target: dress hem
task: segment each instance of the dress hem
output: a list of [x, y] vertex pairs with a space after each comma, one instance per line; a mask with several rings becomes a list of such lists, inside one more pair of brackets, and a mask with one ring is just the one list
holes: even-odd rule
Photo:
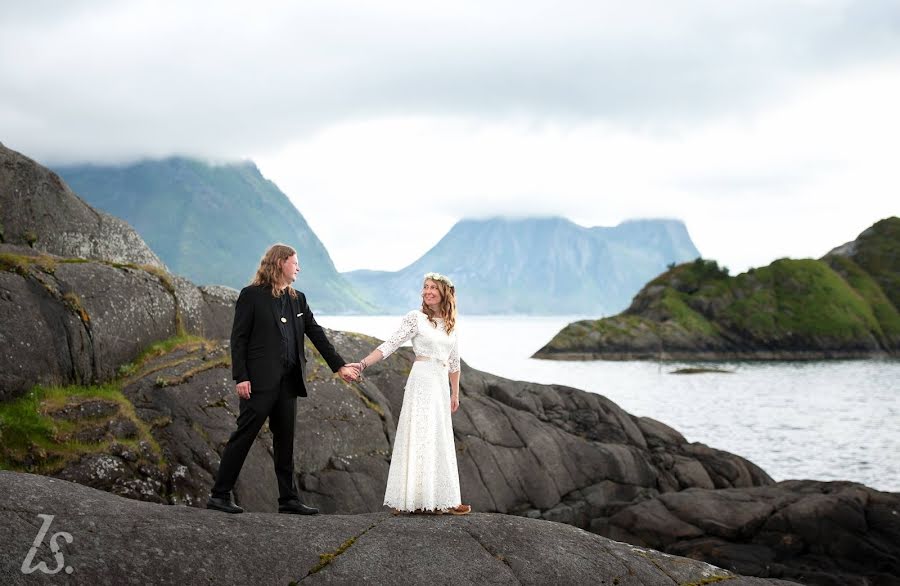
[[387, 501], [384, 501], [383, 505], [402, 512], [410, 512], [418, 510], [427, 511], [433, 511], [451, 509], [463, 504], [460, 502], [453, 504], [440, 504], [432, 506], [423, 506], [411, 508], [407, 508]]

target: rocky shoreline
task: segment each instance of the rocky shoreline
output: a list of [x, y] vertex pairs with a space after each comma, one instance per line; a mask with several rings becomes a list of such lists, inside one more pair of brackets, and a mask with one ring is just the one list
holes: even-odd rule
[[[82, 541], [65, 552], [81, 554], [76, 580], [116, 584], [136, 576], [174, 582], [201, 580], [245, 582], [266, 575], [259, 565], [273, 558], [243, 556], [247, 542], [264, 543], [280, 556], [301, 556], [302, 563], [278, 566], [273, 578], [303, 579], [321, 558], [381, 523], [411, 549], [427, 544], [429, 556], [466, 542], [464, 579], [475, 581], [596, 583], [597, 576], [639, 585], [641, 572], [654, 570], [638, 559], [612, 565], [620, 546], [658, 567], [666, 555], [602, 540], [602, 536], [688, 555], [733, 570], [814, 584], [889, 584], [900, 572], [900, 494], [882, 493], [854, 483], [774, 482], [764, 470], [740, 456], [686, 440], [678, 431], [650, 418], [633, 416], [605, 397], [568, 387], [512, 381], [463, 366], [460, 407], [453, 420], [462, 494], [478, 513], [507, 513], [449, 520], [435, 536], [427, 519], [400, 530], [381, 504], [404, 386], [414, 358], [407, 348], [367, 370], [364, 382], [349, 385], [336, 377], [309, 344], [308, 398], [298, 402], [295, 466], [303, 499], [326, 512], [298, 533], [290, 520], [272, 514], [277, 500], [270, 433], [263, 431], [252, 446], [234, 495], [250, 513], [237, 520], [201, 510], [237, 412], [225, 335], [231, 322], [234, 291], [221, 288], [199, 288], [160, 267], [102, 257], [80, 257], [63, 243], [39, 250], [40, 233], [19, 242], [0, 243], [0, 314], [5, 342], [0, 353], [0, 468], [0, 485], [9, 497], [0, 510], [5, 535], [15, 536], [16, 550], [0, 549], [0, 560], [12, 583], [23, 580], [17, 568], [39, 528], [36, 514], [54, 514], [78, 528]], [[0, 187], [16, 172], [0, 210], [30, 206], [27, 198], [75, 198], [61, 182], [15, 158], [1, 162]], [[388, 535], [370, 549], [354, 546], [346, 574], [317, 573], [308, 580], [383, 579], [396, 575], [373, 570], [366, 560], [389, 566], [397, 561]], [[367, 354], [379, 341], [356, 333], [330, 332], [335, 348], [348, 359]], [[418, 581], [458, 575], [460, 569], [452, 556], [437, 559], [420, 574], [413, 565], [406, 567]], [[703, 568], [685, 559], [643, 583], [697, 582], [716, 576], [693, 570], [680, 579], [674, 567]], [[778, 583], [721, 575], [736, 584]], [[78, 242], [99, 238], [88, 224]], [[41, 189], [30, 189], [23, 177], [38, 177]], [[113, 563], [122, 573], [103, 578]], [[297, 550], [302, 539], [311, 539], [308, 549]]]
[[[495, 512], [570, 525], [619, 541], [698, 559], [737, 573], [817, 584], [890, 584], [889, 576], [900, 575], [900, 494], [880, 492], [855, 483], [802, 481], [773, 482], [763, 471], [741, 457], [685, 440], [678, 432], [655, 420], [629, 415], [604, 397], [565, 387], [512, 381], [464, 367], [461, 408], [453, 418], [462, 493], [478, 512]], [[81, 413], [82, 433], [99, 447], [69, 461], [51, 475], [135, 500], [202, 507], [238, 409], [227, 365], [220, 361], [228, 346], [220, 342], [191, 342], [148, 359], [121, 383], [122, 397], [134, 410], [134, 429], [147, 428], [149, 436], [129, 432], [127, 423], [110, 430], [107, 421], [128, 415], [91, 417], [104, 409], [95, 398], [72, 396], [61, 413]], [[298, 403], [296, 470], [303, 499], [329, 516], [379, 514], [403, 384], [413, 358], [408, 348], [368, 370], [365, 383], [350, 385], [334, 377], [320, 357], [310, 348], [310, 398]], [[266, 431], [256, 440], [234, 493], [239, 503], [253, 513], [274, 513], [277, 496], [271, 461], [271, 436]], [[376, 341], [358, 334], [331, 332], [336, 348], [346, 356], [358, 355]]]

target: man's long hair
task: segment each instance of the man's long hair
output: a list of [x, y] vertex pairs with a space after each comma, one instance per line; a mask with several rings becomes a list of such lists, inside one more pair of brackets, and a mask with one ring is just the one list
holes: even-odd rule
[[[278, 289], [282, 282], [283, 276], [282, 267], [285, 261], [297, 253], [292, 247], [287, 245], [278, 243], [271, 246], [265, 253], [260, 261], [259, 267], [251, 283], [252, 285], [265, 286], [270, 287], [273, 297], [279, 297], [281, 294]], [[292, 298], [296, 298], [297, 292], [289, 286], [285, 289]]]
[[446, 333], [450, 334], [454, 329], [457, 316], [455, 289], [442, 280], [428, 279], [424, 281], [430, 280], [436, 284], [441, 295], [441, 300], [439, 304], [439, 309], [440, 315], [435, 315], [432, 311], [426, 304], [423, 299], [421, 311], [425, 314], [430, 322], [437, 328], [437, 324], [434, 318], [443, 318]]

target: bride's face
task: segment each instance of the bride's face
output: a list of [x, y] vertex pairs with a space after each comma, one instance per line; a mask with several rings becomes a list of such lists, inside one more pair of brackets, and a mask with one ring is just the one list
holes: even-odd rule
[[433, 306], [437, 305], [443, 300], [438, 286], [432, 279], [427, 279], [423, 285], [422, 298], [426, 305]]

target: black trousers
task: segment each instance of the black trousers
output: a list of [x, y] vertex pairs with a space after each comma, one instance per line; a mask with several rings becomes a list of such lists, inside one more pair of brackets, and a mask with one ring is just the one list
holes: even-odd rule
[[237, 428], [232, 434], [223, 452], [215, 483], [212, 490], [212, 496], [222, 498], [228, 498], [236, 482], [247, 455], [254, 441], [267, 418], [273, 438], [274, 466], [279, 490], [279, 505], [299, 498], [295, 485], [293, 461], [294, 428], [296, 417], [296, 397], [290, 390], [292, 377], [300, 375], [286, 367], [282, 374], [279, 388], [264, 390], [251, 389], [250, 399], [240, 399], [240, 411], [237, 420]]

